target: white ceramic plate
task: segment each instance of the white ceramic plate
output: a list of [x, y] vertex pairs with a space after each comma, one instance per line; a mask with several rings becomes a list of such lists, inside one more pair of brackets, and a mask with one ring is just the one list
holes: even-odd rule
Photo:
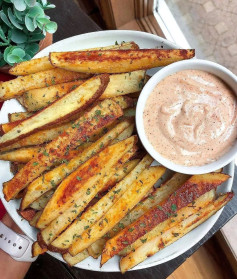
[[[101, 31], [75, 36], [58, 42], [48, 47], [36, 55], [36, 58], [47, 55], [51, 51], [58, 51], [77, 50], [86, 48], [111, 45], [118, 41], [119, 43], [122, 41], [134, 41], [142, 48], [178, 48], [176, 45], [160, 37], [146, 33], [135, 31]], [[202, 239], [212, 227], [220, 215], [222, 210], [191, 232], [179, 240], [148, 259], [134, 268], [133, 270], [146, 268], [160, 264], [171, 260], [180, 255], [189, 249]], [[36, 239], [37, 230], [32, 227], [18, 215], [16, 210], [19, 208], [19, 201], [15, 200], [8, 202], [7, 203], [3, 197], [2, 189], [0, 195], [4, 205], [11, 216], [24, 233], [34, 240]], [[115, 256], [100, 268], [100, 258], [96, 260], [90, 257], [77, 264], [76, 267], [96, 271], [112, 272], [119, 271], [119, 257]], [[0, 113], [0, 123], [7, 122], [8, 120], [8, 113], [23, 111], [22, 106], [15, 100], [5, 101]], [[4, 182], [9, 180], [13, 177], [9, 169], [9, 162], [0, 161], [0, 186]], [[224, 168], [224, 172], [232, 176], [227, 182], [220, 187], [221, 192], [226, 192], [231, 190], [233, 181], [234, 169], [234, 162]], [[53, 256], [58, 259], [63, 261], [62, 257], [56, 253], [49, 253]], [[147, 72], [152, 75], [160, 69], [156, 68]]]

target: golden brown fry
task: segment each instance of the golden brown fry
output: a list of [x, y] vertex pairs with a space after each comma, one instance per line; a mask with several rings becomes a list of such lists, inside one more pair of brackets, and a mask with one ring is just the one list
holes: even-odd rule
[[109, 81], [108, 75], [100, 75], [92, 78], [87, 81], [77, 88], [61, 98], [46, 108], [30, 117], [22, 122], [14, 128], [9, 132], [0, 138], [0, 147], [4, 147], [9, 145], [15, 142], [20, 139], [25, 137], [41, 129], [45, 128], [54, 124], [60, 123], [71, 116], [81, 112], [96, 100], [104, 91]]
[[62, 124], [56, 127], [54, 127], [39, 131], [32, 134], [6, 147], [0, 149], [2, 151], [1, 152], [10, 150], [18, 148], [26, 147], [31, 146], [36, 146], [40, 145], [44, 143], [49, 143], [47, 142], [51, 141], [56, 138], [72, 125], [71, 123], [65, 123], [67, 124]]
[[24, 167], [25, 164], [22, 163], [12, 162], [10, 164], [10, 170], [14, 176], [22, 167]]
[[28, 207], [34, 200], [38, 198], [43, 194], [59, 185], [65, 177], [71, 173], [82, 164], [100, 151], [107, 146], [122, 132], [129, 126], [131, 122], [127, 120], [120, 123], [113, 128], [100, 138], [97, 141], [87, 148], [80, 154], [68, 162], [64, 163], [34, 180], [28, 187], [25, 195], [21, 202], [21, 208], [22, 210]]
[[[214, 189], [229, 178], [229, 176], [225, 174], [219, 173], [208, 173], [210, 174], [195, 175], [188, 179], [177, 191], [173, 193], [165, 200], [158, 205], [156, 205], [151, 208], [137, 220], [125, 228], [110, 240], [110, 247], [114, 247], [112, 251], [108, 251], [110, 257], [114, 256], [124, 249], [126, 246], [131, 244], [151, 230], [156, 226], [162, 222], [168, 219], [169, 216], [176, 213], [180, 209], [186, 206], [205, 193], [210, 191], [210, 190]], [[107, 255], [107, 250], [103, 252]]]
[[41, 248], [38, 243], [37, 241], [33, 243], [32, 248], [32, 257], [35, 257], [45, 253], [46, 251], [47, 253], [47, 248]]
[[81, 236], [81, 237], [76, 240], [69, 249], [69, 253], [73, 256], [87, 248], [94, 242], [99, 239], [120, 221], [142, 198], [153, 186], [158, 179], [164, 174], [165, 168], [161, 166], [157, 166], [155, 167], [150, 167], [144, 170], [130, 186], [125, 192], [112, 207], [108, 210], [104, 216], [93, 225], [90, 229], [86, 229]]
[[37, 210], [43, 210], [49, 201], [55, 191], [55, 189], [51, 190], [49, 190], [49, 191], [45, 193], [33, 202], [31, 203], [29, 207], [34, 209]]
[[68, 253], [63, 254], [63, 258], [69, 266], [73, 266], [82, 261], [88, 257], [89, 257], [89, 254], [87, 250], [85, 250], [73, 257]]
[[[178, 212], [165, 221], [156, 226], [156, 227], [147, 233], [142, 237], [134, 242], [119, 253], [120, 256], [125, 256], [135, 250], [142, 245], [142, 243], [149, 241], [155, 237], [162, 234], [182, 221], [192, 215], [198, 212], [198, 211], [214, 201], [216, 196], [215, 190], [211, 190], [198, 198], [195, 202], [191, 203], [187, 206], [177, 211]], [[103, 253], [101, 261], [101, 264], [103, 264], [111, 257], [106, 257], [110, 254], [106, 255]], [[109, 241], [107, 241], [104, 251], [108, 251]]]
[[[74, 196], [80, 195], [80, 187], [86, 187], [86, 189], [95, 183], [102, 176], [102, 172], [108, 171], [109, 167], [114, 165], [117, 162], [118, 158], [122, 156], [125, 150], [129, 150], [135, 145], [137, 138], [135, 137], [130, 137], [130, 138], [111, 146], [107, 147], [99, 153], [94, 156], [88, 160], [78, 168], [65, 179], [62, 182], [56, 190], [52, 198], [49, 202], [45, 208], [37, 225], [38, 228], [43, 229], [62, 212], [70, 207], [73, 200], [75, 200]], [[102, 189], [104, 185], [100, 185], [100, 189]]]
[[171, 244], [201, 224], [217, 212], [221, 208], [227, 204], [233, 197], [233, 193], [226, 193], [218, 198], [217, 200], [202, 209], [197, 213], [189, 217], [181, 222], [177, 225], [161, 235], [157, 236], [151, 240], [145, 243], [133, 252], [132, 252], [125, 257], [120, 260], [120, 268], [122, 273], [123, 273], [142, 262], [149, 257], [153, 255], [163, 248]]
[[96, 259], [101, 255], [104, 248], [105, 242], [106, 244], [106, 239], [104, 238], [100, 238], [102, 239], [99, 239], [93, 243], [87, 248], [89, 255], [93, 257], [95, 259]]
[[47, 106], [56, 100], [75, 89], [84, 82], [86, 81], [84, 80], [78, 80], [76, 81], [75, 81], [59, 84], [37, 89], [30, 90], [24, 93], [21, 97], [21, 103], [27, 110], [28, 111], [32, 112], [33, 111], [37, 111]]
[[37, 155], [37, 153], [42, 151], [44, 147], [30, 147], [26, 148], [22, 148], [14, 150], [3, 152], [0, 153], [0, 160], [16, 162], [21, 163], [26, 163], [28, 162]]
[[[34, 59], [33, 59], [29, 61], [25, 61], [15, 65], [10, 69], [10, 74], [15, 75], [20, 75], [22, 76], [39, 72], [52, 69], [54, 68], [51, 64], [49, 60], [48, 56], [40, 58]], [[121, 44], [104, 47], [91, 48], [90, 50], [112, 49], [139, 49], [138, 45], [133, 42], [126, 42]]]
[[[68, 128], [64, 133], [48, 144], [47, 144], [43, 153], [39, 153], [36, 157], [29, 162], [9, 181], [4, 183], [3, 188], [4, 197], [8, 201], [13, 198], [23, 189], [44, 172], [48, 168], [56, 162], [67, 158], [69, 150], [75, 148], [87, 140], [87, 138], [103, 128], [108, 126], [123, 114], [121, 107], [111, 100], [107, 99], [95, 106], [89, 111], [87, 112], [73, 124], [73, 127]], [[98, 111], [102, 112], [98, 115]], [[78, 124], [80, 128], [76, 128]]]
[[13, 122], [19, 120], [23, 120], [33, 115], [32, 114], [31, 112], [17, 112], [15, 113], [9, 113], [8, 116], [9, 122]]
[[165, 66], [174, 62], [194, 57], [195, 53], [194, 49], [176, 49], [172, 50], [162, 49], [143, 49], [139, 50], [109, 50], [95, 51], [91, 51], [55, 52], [51, 52], [49, 56], [51, 64], [56, 67], [61, 68], [68, 70], [80, 72], [85, 73], [119, 73], [130, 72], [140, 70], [148, 69], [156, 67]]
[[18, 77], [13, 80], [1, 82], [0, 87], [0, 101], [6, 100], [20, 96], [25, 92], [29, 90], [46, 87], [48, 86], [71, 81], [79, 79], [84, 79], [89, 77], [89, 75], [84, 73], [78, 74], [78, 73], [60, 69], [52, 69], [47, 71], [39, 72], [34, 74]]
[[37, 212], [36, 210], [29, 208], [31, 209], [22, 210], [24, 211], [18, 210], [18, 214], [23, 218], [28, 221], [31, 221], [33, 219]]
[[[90, 227], [102, 217], [122, 195], [127, 189], [127, 184], [123, 183], [118, 183], [116, 186], [116, 178], [119, 177], [119, 182], [124, 177], [123, 173], [124, 167], [126, 173], [127, 168], [124, 164], [118, 167], [111, 180], [110, 178], [108, 181], [112, 187], [114, 184], [115, 186], [95, 204], [87, 209], [78, 220], [76, 220], [57, 238], [51, 243], [51, 250], [57, 251], [64, 250], [70, 247], [73, 242], [75, 242], [85, 229]], [[138, 163], [137, 159], [134, 163]], [[129, 161], [128, 164], [132, 164]], [[123, 174], [119, 174], [120, 171]], [[134, 164], [131, 166], [135, 167]], [[133, 173], [137, 172], [135, 170]], [[104, 190], [105, 186], [103, 189]]]
[[42, 209], [40, 212], [39, 210], [29, 222], [30, 225], [34, 227], [35, 227], [37, 222], [39, 218], [42, 213]]
[[[118, 164], [124, 164], [136, 151], [136, 147], [134, 150], [134, 146], [131, 148], [132, 141], [131, 143], [130, 139], [126, 140], [122, 144], [126, 143], [126, 147], [123, 152], [118, 146], [120, 144], [118, 143], [116, 148], [120, 150], [120, 155], [116, 156], [118, 160], [117, 163], [116, 158], [112, 158], [106, 162], [103, 168], [101, 168], [99, 173], [96, 173], [77, 190], [73, 194], [67, 192], [71, 190], [71, 186], [66, 192], [70, 196], [68, 200], [70, 202], [63, 212], [62, 214], [58, 214], [58, 217], [53, 220], [49, 225], [38, 234], [38, 240], [40, 245], [48, 245], [63, 231], [67, 228], [84, 209], [95, 196], [99, 192], [100, 192], [104, 185], [116, 171]], [[115, 145], [108, 147], [108, 149], [114, 149]], [[76, 185], [83, 184], [83, 178], [81, 179], [82, 183], [79, 183]], [[116, 161], [115, 165], [111, 165]], [[38, 226], [38, 221], [37, 226]]]

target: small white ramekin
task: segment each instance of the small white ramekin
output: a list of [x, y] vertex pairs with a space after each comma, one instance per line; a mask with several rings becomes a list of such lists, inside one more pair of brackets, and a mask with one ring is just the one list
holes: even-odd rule
[[165, 67], [156, 73], [147, 83], [144, 87], [139, 97], [137, 105], [136, 114], [136, 123], [138, 134], [142, 143], [149, 154], [157, 161], [164, 166], [176, 172], [188, 174], [201, 174], [211, 172], [223, 167], [232, 161], [235, 157], [237, 153], [237, 139], [233, 146], [222, 156], [214, 162], [200, 166], [185, 166], [176, 164], [162, 156], [154, 148], [149, 141], [145, 133], [144, 126], [143, 118], [143, 114], [147, 99], [155, 87], [161, 80], [170, 75], [183, 70], [202, 70], [210, 73], [215, 75], [224, 81], [233, 91], [237, 96], [237, 76], [233, 74], [230, 70], [216, 63], [204, 60], [192, 59], [188, 60], [177, 62]]

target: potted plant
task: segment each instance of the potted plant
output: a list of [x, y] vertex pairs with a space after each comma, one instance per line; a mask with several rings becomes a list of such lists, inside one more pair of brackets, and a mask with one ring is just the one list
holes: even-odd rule
[[[50, 9], [55, 7], [55, 5], [48, 3], [47, 0], [0, 0], [0, 71], [6, 72], [13, 64], [28, 60], [29, 60], [41, 49], [52, 43], [52, 35], [57, 29], [57, 24], [49, 19], [51, 18], [45, 14], [45, 10]], [[49, 41], [45, 45], [45, 40]]]

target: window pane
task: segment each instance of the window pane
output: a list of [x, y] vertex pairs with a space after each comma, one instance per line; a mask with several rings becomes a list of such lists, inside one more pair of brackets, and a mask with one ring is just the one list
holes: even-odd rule
[[[227, 67], [237, 75], [237, 0], [165, 0], [167, 5], [191, 47], [196, 48], [198, 58], [202, 58], [217, 62]], [[172, 30], [168, 31], [172, 34]]]

